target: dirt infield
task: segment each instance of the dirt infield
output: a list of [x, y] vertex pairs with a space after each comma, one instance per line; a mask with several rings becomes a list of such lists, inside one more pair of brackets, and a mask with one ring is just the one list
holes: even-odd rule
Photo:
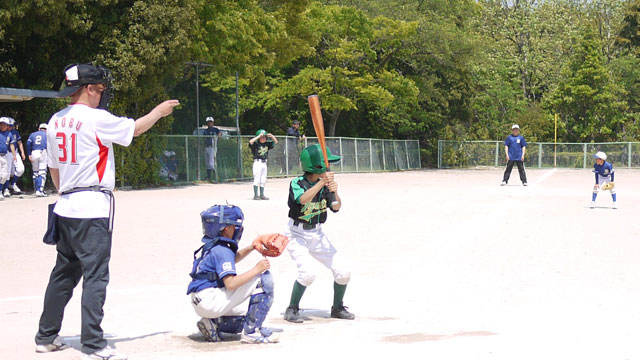
[[[203, 343], [195, 324], [198, 319], [185, 295], [193, 253], [201, 239], [200, 210], [219, 202], [239, 205], [246, 215], [244, 244], [259, 233], [283, 232], [287, 219], [288, 180], [269, 180], [266, 193], [270, 201], [253, 201], [250, 183], [207, 185], [140, 191], [118, 191], [111, 271], [103, 327], [110, 342], [132, 359], [209, 359], [232, 355], [234, 359], [276, 358], [280, 359], [413, 356], [436, 359], [639, 359], [640, 311], [640, 250], [638, 218], [640, 211], [640, 171], [619, 169], [616, 173], [619, 210], [610, 209], [610, 193], [600, 193], [596, 210], [588, 208], [594, 175], [587, 170], [528, 170], [529, 187], [521, 187], [515, 170], [510, 185], [500, 188], [501, 170], [420, 171], [398, 173], [337, 175], [344, 206], [339, 214], [330, 214], [325, 230], [336, 247], [351, 259], [352, 279], [344, 301], [357, 316], [355, 322], [328, 319], [332, 298], [331, 272], [320, 267], [316, 281], [306, 292], [300, 305], [313, 320], [300, 324], [290, 324], [281, 319], [295, 278], [295, 266], [287, 254], [272, 261], [277, 296], [266, 325], [284, 328], [279, 345], [244, 345], [237, 342]], [[79, 359], [80, 285], [67, 308], [61, 335], [76, 348], [52, 354], [35, 354], [33, 343], [49, 273], [55, 261], [55, 248], [40, 242], [45, 228], [46, 205], [55, 198], [24, 198], [0, 202], [0, 216], [6, 224], [0, 245], [0, 353], [4, 359]], [[241, 270], [252, 265], [260, 258], [254, 253], [238, 266]]]

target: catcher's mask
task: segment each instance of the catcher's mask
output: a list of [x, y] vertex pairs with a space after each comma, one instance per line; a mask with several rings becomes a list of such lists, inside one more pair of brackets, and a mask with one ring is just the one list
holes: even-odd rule
[[[300, 157], [301, 162], [303, 171], [308, 173], [321, 174], [327, 171], [325, 164], [324, 159], [321, 148], [319, 144], [314, 144], [306, 148], [301, 152]], [[329, 163], [334, 163], [340, 161], [341, 157], [336, 155], [332, 154], [328, 147], [326, 147], [327, 155]]]
[[109, 107], [114, 97], [114, 89], [112, 84], [113, 78], [110, 70], [103, 66], [95, 66], [92, 64], [71, 64], [64, 69], [65, 81], [66, 87], [60, 92], [63, 97], [67, 97], [72, 95], [80, 89], [81, 87], [92, 84], [102, 84], [106, 86], [102, 93], [98, 108], [108, 110]]
[[215, 205], [205, 210], [200, 214], [202, 222], [203, 230], [204, 235], [212, 239], [220, 238], [220, 233], [226, 226], [233, 225], [235, 229], [232, 239], [236, 243], [241, 239], [243, 231], [243, 226], [242, 226], [244, 217], [243, 213], [239, 207], [232, 205]]

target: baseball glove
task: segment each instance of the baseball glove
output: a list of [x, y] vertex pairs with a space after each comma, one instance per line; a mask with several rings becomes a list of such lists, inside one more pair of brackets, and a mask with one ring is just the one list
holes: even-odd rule
[[609, 182], [602, 185], [601, 189], [604, 191], [612, 189], [615, 187], [615, 183], [613, 182]]
[[286, 247], [289, 241], [287, 237], [281, 234], [274, 233], [270, 234], [259, 235], [253, 242], [253, 248], [265, 256], [276, 257], [282, 254]]

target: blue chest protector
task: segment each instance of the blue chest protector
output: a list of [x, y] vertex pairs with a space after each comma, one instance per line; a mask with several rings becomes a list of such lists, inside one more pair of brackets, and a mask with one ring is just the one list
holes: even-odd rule
[[219, 246], [227, 248], [232, 251], [234, 255], [237, 251], [238, 247], [235, 241], [222, 237], [217, 237], [215, 240], [206, 236], [201, 241], [205, 243], [194, 252], [194, 257], [192, 269], [190, 276], [192, 279], [187, 294], [201, 290], [208, 287], [216, 287], [220, 288], [224, 287], [224, 284], [218, 273], [210, 266], [201, 266], [202, 262], [209, 256], [212, 256], [211, 252], [214, 248]]

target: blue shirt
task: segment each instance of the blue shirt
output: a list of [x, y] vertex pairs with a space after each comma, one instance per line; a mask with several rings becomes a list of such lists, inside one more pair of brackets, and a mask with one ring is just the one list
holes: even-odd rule
[[594, 164], [594, 168], [596, 184], [599, 184], [599, 176], [601, 176], [606, 178], [610, 178], [610, 181], [614, 181], [614, 170], [611, 163], [604, 161], [603, 165], [599, 165], [596, 163]]
[[209, 127], [211, 128], [207, 128], [203, 131], [203, 135], [208, 136], [205, 140], [205, 146], [213, 146], [214, 138], [211, 136], [217, 136], [220, 132], [219, 128], [213, 127]]
[[509, 159], [519, 161], [521, 160], [523, 155], [522, 148], [527, 146], [527, 143], [522, 135], [515, 136], [511, 135], [506, 138], [504, 145], [508, 147], [508, 151]]
[[10, 152], [10, 144], [14, 144], [15, 142], [12, 135], [9, 131], [4, 131], [6, 132], [0, 132], [0, 154], [4, 154]]
[[218, 281], [212, 281], [205, 279], [193, 279], [188, 286], [187, 294], [200, 291], [207, 288], [223, 288], [224, 286], [223, 278], [229, 275], [236, 275], [235, 260], [236, 253], [224, 244], [215, 244], [208, 252], [204, 254], [203, 258], [198, 265], [197, 269], [195, 269], [197, 274], [204, 273], [215, 272], [218, 276]]
[[33, 150], [46, 150], [47, 146], [47, 140], [46, 131], [40, 130], [31, 134], [28, 139], [26, 143], [26, 153], [29, 157]]

